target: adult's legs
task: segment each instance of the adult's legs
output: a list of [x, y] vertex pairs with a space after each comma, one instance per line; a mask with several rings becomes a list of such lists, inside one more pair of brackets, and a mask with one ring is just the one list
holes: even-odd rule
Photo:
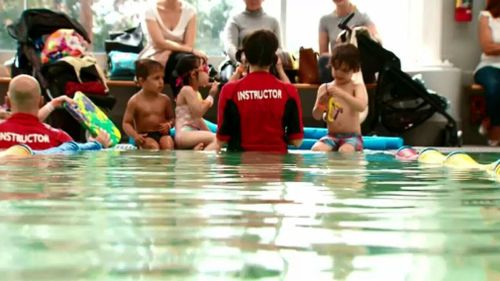
[[474, 78], [477, 83], [483, 86], [485, 90], [486, 106], [487, 115], [490, 119], [491, 126], [489, 140], [496, 141], [500, 140], [500, 73], [500, 68], [489, 67], [484, 67], [477, 71]]
[[321, 84], [331, 82], [333, 79], [331, 71], [330, 62], [330, 60], [331, 56], [327, 54], [324, 54], [319, 57], [318, 62], [320, 81]]

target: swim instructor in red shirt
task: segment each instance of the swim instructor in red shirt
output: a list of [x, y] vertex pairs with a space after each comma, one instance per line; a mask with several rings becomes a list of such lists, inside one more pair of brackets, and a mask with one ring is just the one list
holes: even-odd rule
[[240, 80], [229, 82], [223, 87], [219, 97], [218, 110], [218, 124], [217, 139], [220, 146], [227, 145], [227, 151], [265, 151], [286, 153], [288, 145], [300, 146], [304, 137], [302, 120], [301, 103], [297, 90], [293, 85], [281, 82], [269, 72], [271, 65], [277, 61], [276, 53], [279, 44], [275, 34], [266, 30], [257, 30], [243, 39], [243, 51], [250, 66], [250, 73]]
[[64, 101], [68, 101], [70, 98], [57, 98], [47, 105], [39, 112], [40, 107], [43, 101], [39, 84], [33, 77], [26, 75], [20, 75], [13, 78], [10, 83], [6, 99], [7, 104], [11, 109], [11, 114], [9, 118], [0, 124], [0, 149], [5, 149], [17, 144], [25, 144], [35, 150], [42, 150], [58, 146], [65, 142], [72, 141], [72, 139], [68, 134], [61, 130], [55, 129], [39, 121], [39, 115], [43, 119], [55, 108], [54, 104], [61, 105]]

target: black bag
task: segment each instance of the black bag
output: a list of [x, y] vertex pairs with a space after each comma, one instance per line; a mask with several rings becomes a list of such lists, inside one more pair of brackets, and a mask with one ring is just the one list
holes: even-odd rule
[[115, 51], [134, 53], [140, 53], [144, 47], [144, 34], [142, 30], [141, 25], [137, 25], [139, 26], [123, 31], [125, 32], [110, 33], [109, 38], [105, 42], [105, 52], [108, 53], [114, 50]]

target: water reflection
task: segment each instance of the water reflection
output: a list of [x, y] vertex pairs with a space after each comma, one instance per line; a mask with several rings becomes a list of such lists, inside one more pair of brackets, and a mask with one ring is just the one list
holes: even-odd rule
[[[253, 153], [223, 154], [187, 151], [165, 152], [123, 152], [112, 151], [71, 156], [45, 157], [12, 160], [0, 167], [1, 184], [0, 201], [0, 271], [3, 275], [2, 280], [67, 280], [83, 279], [106, 280], [245, 280], [249, 279], [270, 280], [499, 280], [500, 186], [483, 172], [456, 171], [435, 167], [423, 167], [415, 163], [400, 163], [388, 154], [356, 154], [352, 155], [308, 153], [297, 152], [287, 155]], [[499, 156], [485, 155], [485, 159]]]

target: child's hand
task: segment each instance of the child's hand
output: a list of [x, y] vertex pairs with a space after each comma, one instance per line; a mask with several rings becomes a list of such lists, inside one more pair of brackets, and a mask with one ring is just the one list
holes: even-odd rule
[[319, 93], [318, 99], [318, 103], [325, 106], [327, 105], [329, 100], [331, 96], [331, 95], [328, 88], [328, 84], [326, 84], [326, 86], [324, 90]]
[[10, 112], [7, 111], [3, 109], [0, 109], [0, 120], [6, 119], [11, 116]]
[[237, 68], [236, 70], [236, 74], [237, 72], [240, 76], [240, 77], [244, 75], [246, 71], [247, 67], [244, 63], [240, 63]]
[[142, 147], [144, 145], [145, 141], [145, 135], [137, 134], [137, 136], [133, 138], [135, 142], [138, 147]]
[[213, 82], [211, 86], [211, 89], [209, 91], [209, 95], [213, 97], [217, 96], [217, 95], [219, 92], [219, 84], [221, 83], [217, 82]]
[[338, 86], [334, 85], [327, 85], [327, 87], [328, 91], [331, 96], [341, 96], [343, 92]]
[[172, 127], [171, 122], [163, 122], [165, 123], [161, 123], [160, 126], [159, 132], [164, 135], [165, 135], [169, 134], [171, 127]]
[[103, 130], [99, 130], [98, 134], [95, 138], [91, 137], [90, 136], [89, 141], [96, 141], [100, 143], [104, 148], [108, 148], [111, 144], [110, 137], [108, 133]]

